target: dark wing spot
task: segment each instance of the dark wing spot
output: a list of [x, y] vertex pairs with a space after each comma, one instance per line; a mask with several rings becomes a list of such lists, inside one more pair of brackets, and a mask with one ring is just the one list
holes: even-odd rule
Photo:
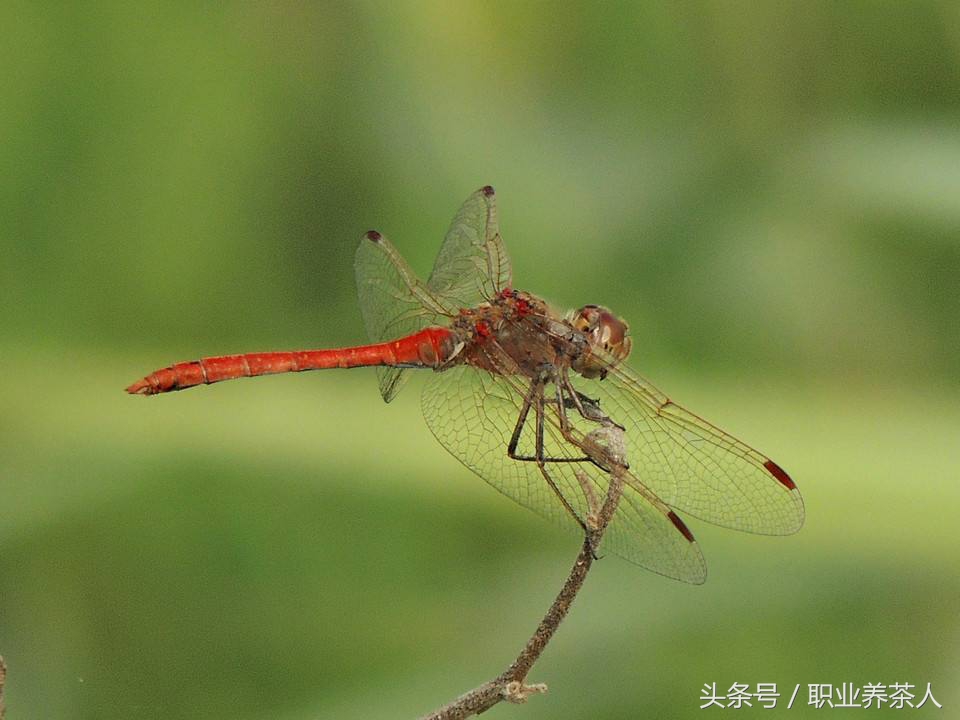
[[382, 236], [379, 232], [374, 230], [369, 230], [365, 235], [366, 239], [376, 243], [381, 240]]
[[494, 189], [491, 185], [487, 185], [482, 188], [482, 193], [483, 191], [484, 195], [489, 197], [494, 195], [495, 193]]
[[796, 484], [784, 470], [771, 460], [767, 460], [764, 464], [764, 467], [784, 486], [789, 490], [793, 490], [796, 489]]
[[668, 517], [674, 525], [685, 537], [691, 543], [695, 542], [695, 539], [692, 533], [682, 520], [672, 511], [668, 511]]

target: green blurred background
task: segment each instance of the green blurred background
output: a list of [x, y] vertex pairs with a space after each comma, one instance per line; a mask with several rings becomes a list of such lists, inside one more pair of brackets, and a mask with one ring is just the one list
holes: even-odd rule
[[382, 405], [371, 370], [262, 378], [148, 400], [124, 396], [122, 387], [156, 367], [203, 355], [354, 343], [365, 339], [353, 289], [352, 254], [363, 230], [384, 230], [421, 273], [428, 270], [450, 218], [472, 189], [493, 183], [517, 284], [564, 306], [605, 303], [631, 320], [635, 367], [681, 402], [770, 454], [797, 479], [807, 503], [807, 526], [791, 538], [750, 537], [691, 522], [710, 564], [711, 579], [700, 589], [668, 581], [611, 556], [599, 563], [566, 622], [530, 677], [552, 687], [523, 708], [500, 706], [489, 717], [544, 718], [699, 717], [703, 683], [803, 686], [793, 710], [727, 710], [732, 715], [820, 716], [804, 702], [808, 683], [930, 682], [947, 718], [960, 706], [960, 442], [960, 122], [960, 13], [954, 3], [396, 3], [90, 4], [7, 3], [0, 6], [0, 239], [0, 383], [0, 651], [9, 663], [9, 718], [403, 718], [423, 713], [499, 672], [517, 653], [564, 578], [579, 544], [489, 489], [434, 443], [419, 414], [417, 378], [392, 406]]

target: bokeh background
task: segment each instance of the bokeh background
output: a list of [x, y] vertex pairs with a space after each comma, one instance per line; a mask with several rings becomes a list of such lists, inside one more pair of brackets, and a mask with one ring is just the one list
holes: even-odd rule
[[805, 703], [809, 683], [930, 683], [946, 718], [960, 708], [960, 385], [960, 13], [954, 3], [435, 3], [49, 4], [8, 2], [0, 6], [0, 240], [0, 651], [9, 663], [9, 718], [389, 718], [418, 716], [496, 674], [515, 656], [562, 582], [579, 544], [494, 492], [435, 444], [420, 416], [416, 378], [393, 405], [382, 405], [371, 370], [261, 378], [147, 400], [123, 395], [122, 387], [156, 367], [208, 354], [346, 344], [365, 339], [353, 289], [352, 257], [367, 228], [384, 230], [420, 272], [427, 272], [454, 210], [475, 187], [494, 184], [517, 283], [563, 306], [606, 303], [632, 321], [636, 367], [681, 402], [773, 456], [797, 479], [807, 503], [808, 523], [796, 537], [770, 539], [727, 532], [691, 521], [710, 563], [711, 579], [699, 589], [662, 579], [612, 556], [599, 563], [565, 624], [530, 677], [552, 688], [523, 708], [498, 706], [491, 718], [699, 718], [703, 684], [776, 682], [785, 696], [802, 686], [794, 709], [724, 711], [732, 715], [821, 716]]

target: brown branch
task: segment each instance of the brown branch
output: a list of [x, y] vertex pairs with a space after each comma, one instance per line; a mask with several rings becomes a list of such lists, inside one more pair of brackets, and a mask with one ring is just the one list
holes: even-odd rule
[[610, 481], [605, 501], [594, 517], [588, 518], [588, 531], [580, 552], [563, 587], [530, 639], [514, 662], [499, 676], [462, 695], [450, 703], [424, 716], [419, 720], [458, 720], [480, 714], [504, 700], [521, 704], [532, 694], [545, 692], [547, 688], [544, 684], [525, 685], [526, 677], [569, 610], [574, 599], [582, 586], [595, 558], [595, 551], [616, 509], [622, 493], [623, 476], [615, 471], [610, 474]]
[[3, 697], [6, 678], [6, 671], [7, 669], [3, 657], [0, 655], [0, 720], [2, 720], [5, 716], [5, 703]]

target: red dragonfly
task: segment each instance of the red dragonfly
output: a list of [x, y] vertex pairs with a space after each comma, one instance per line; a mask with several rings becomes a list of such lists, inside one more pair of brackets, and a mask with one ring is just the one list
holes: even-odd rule
[[127, 387], [129, 393], [151, 395], [242, 377], [320, 369], [377, 366], [382, 398], [389, 403], [407, 379], [409, 368], [434, 370], [422, 395], [422, 412], [431, 431], [448, 451], [503, 494], [549, 519], [586, 532], [615, 471], [622, 479], [623, 493], [602, 542], [604, 547], [656, 573], [692, 583], [703, 583], [707, 570], [698, 544], [676, 510], [723, 527], [766, 535], [788, 535], [800, 529], [804, 516], [802, 497], [789, 475], [775, 462], [680, 406], [624, 364], [632, 346], [627, 324], [603, 306], [587, 305], [569, 314], [558, 313], [536, 295], [513, 289], [510, 263], [499, 232], [494, 190], [489, 185], [471, 194], [454, 218], [427, 283], [421, 281], [384, 236], [374, 230], [366, 233], [357, 252], [355, 266], [362, 316], [373, 344], [335, 349], [229, 355], [179, 363], [157, 371]]

